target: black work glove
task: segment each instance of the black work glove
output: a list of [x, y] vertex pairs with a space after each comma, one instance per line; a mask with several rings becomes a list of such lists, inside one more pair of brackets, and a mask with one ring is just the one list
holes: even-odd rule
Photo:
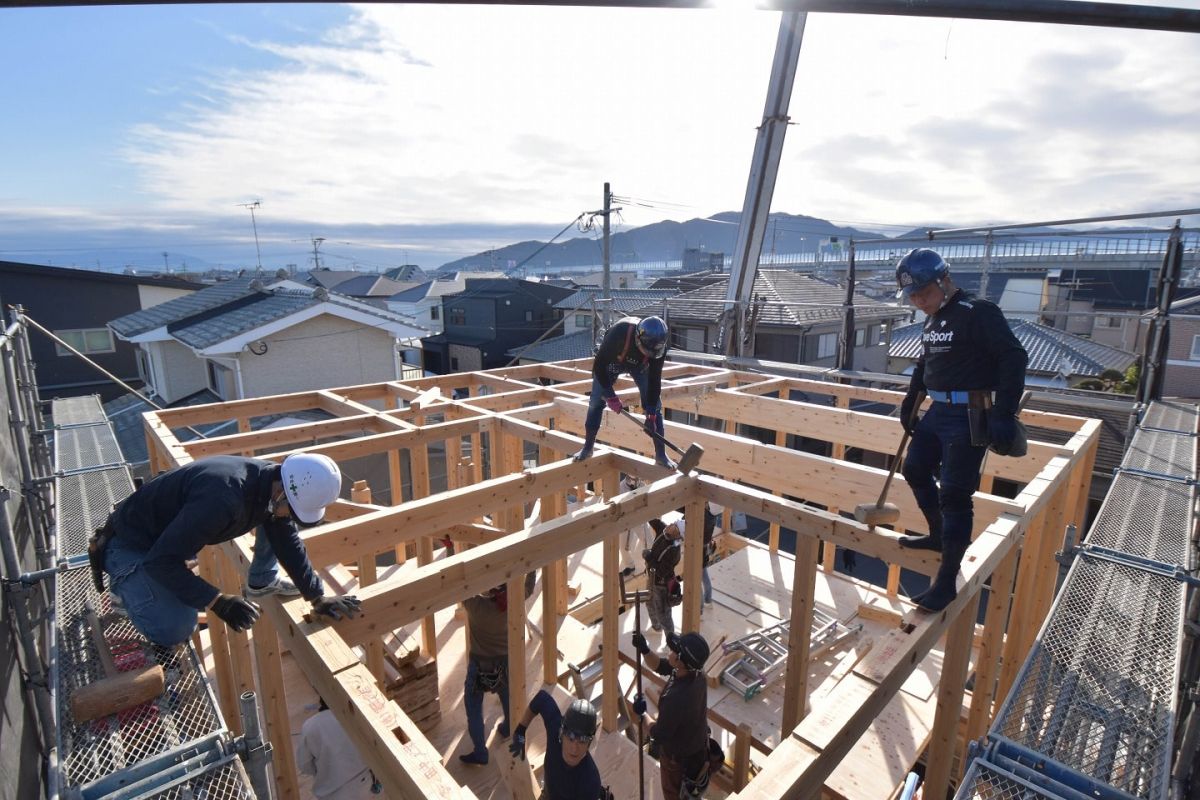
[[340, 620], [344, 618], [357, 616], [361, 611], [361, 602], [352, 594], [340, 597], [320, 597], [312, 602], [313, 610], [317, 615], [328, 616], [335, 620]]
[[644, 636], [639, 631], [632, 634], [632, 643], [635, 650], [642, 655], [646, 655], [650, 652], [650, 648]]
[[910, 391], [905, 397], [900, 406], [900, 419], [903, 429], [911, 435], [915, 427], [915, 421], [913, 417], [917, 402], [918, 397], [918, 393]]
[[518, 724], [514, 731], [509, 747], [509, 750], [516, 759], [525, 760], [526, 730], [526, 726]]
[[849, 549], [842, 549], [842, 564], [847, 573], [853, 573], [857, 565], [857, 552]]
[[220, 594], [209, 610], [231, 627], [235, 632], [242, 632], [249, 629], [259, 617], [262, 608], [238, 595]]
[[645, 696], [640, 693], [635, 696], [635, 697], [632, 707], [633, 712], [640, 717], [645, 715], [647, 708], [647, 702]]
[[1012, 451], [1014, 443], [1017, 437], [1017, 423], [1015, 415], [996, 412], [994, 408], [988, 418], [988, 433], [992, 449], [1001, 456], [1006, 456]]

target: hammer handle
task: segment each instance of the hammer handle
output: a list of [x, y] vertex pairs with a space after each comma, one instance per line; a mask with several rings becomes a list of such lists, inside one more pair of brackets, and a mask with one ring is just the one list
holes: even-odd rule
[[94, 609], [89, 603], [84, 610], [91, 637], [106, 677], [113, 677], [119, 673], [104, 636], [102, 627]]
[[908, 425], [904, 426], [903, 435], [876, 504], [876, 508], [883, 508], [890, 486], [896, 472], [906, 445], [911, 435], [910, 430], [915, 426], [917, 418], [926, 395], [924, 391], [918, 393]]
[[641, 426], [644, 432], [653, 438], [662, 442], [669, 447], [675, 452], [681, 455], [686, 455], [685, 451], [680, 448], [655, 431], [645, 429], [645, 420], [640, 420], [634, 415], [623, 407], [620, 413]]

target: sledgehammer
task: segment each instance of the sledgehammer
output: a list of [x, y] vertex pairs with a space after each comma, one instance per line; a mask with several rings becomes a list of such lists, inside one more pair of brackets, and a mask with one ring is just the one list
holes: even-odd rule
[[123, 672], [119, 671], [106, 642], [100, 622], [93, 608], [88, 604], [85, 610], [85, 617], [102, 666], [104, 677], [74, 691], [71, 697], [71, 713], [76, 723], [81, 723], [126, 710], [150, 701], [162, 694], [165, 687], [165, 678], [162, 666], [156, 665]]
[[620, 413], [638, 424], [648, 434], [653, 438], [662, 442], [681, 456], [676, 466], [680, 473], [686, 475], [696, 468], [704, 453], [703, 447], [695, 443], [689, 446], [686, 452], [656, 432], [645, 428], [645, 420], [640, 420], [626, 409], [622, 408]]
[[922, 391], [917, 395], [909, 422], [905, 427], [903, 435], [878, 499], [875, 503], [860, 504], [855, 507], [854, 516], [857, 521], [872, 526], [891, 524], [899, 520], [900, 510], [895, 504], [885, 502], [892, 481], [910, 436], [910, 431], [915, 425], [926, 393]]

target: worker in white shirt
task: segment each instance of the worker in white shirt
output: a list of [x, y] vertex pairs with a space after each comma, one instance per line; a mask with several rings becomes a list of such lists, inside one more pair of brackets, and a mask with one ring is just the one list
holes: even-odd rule
[[[639, 561], [644, 550], [648, 549], [653, 541], [654, 534], [647, 523], [641, 523], [627, 530], [623, 539], [623, 547], [621, 552], [622, 574], [628, 577], [637, 573]], [[638, 488], [643, 483], [635, 476], [626, 474], [622, 476], [622, 491], [627, 492]]]
[[318, 800], [366, 800], [380, 794], [382, 789], [365, 763], [343, 728], [322, 698], [319, 711], [303, 723], [296, 755], [298, 768], [301, 773], [313, 776], [312, 792]]

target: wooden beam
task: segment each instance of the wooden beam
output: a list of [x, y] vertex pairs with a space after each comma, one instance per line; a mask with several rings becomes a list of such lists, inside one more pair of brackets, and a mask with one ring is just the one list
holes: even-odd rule
[[701, 596], [702, 592], [701, 581], [704, 549], [703, 534], [705, 515], [705, 498], [698, 495], [693, 501], [688, 503], [686, 507], [683, 555], [683, 586], [682, 632], [700, 631]]
[[412, 448], [443, 440], [453, 435], [464, 435], [478, 429], [482, 421], [476, 417], [423, 426], [412, 430], [403, 430], [374, 434], [347, 441], [326, 443], [300, 449], [286, 450], [266, 454], [261, 457], [278, 461], [295, 452], [301, 452], [323, 454], [338, 462], [395, 449]]
[[995, 697], [995, 687], [1000, 668], [1000, 661], [1004, 631], [1008, 621], [1017, 562], [1018, 550], [1014, 548], [1000, 563], [990, 580], [989, 593], [983, 634], [980, 644], [975, 671], [976, 677], [964, 740], [964, 744], [959, 763], [965, 765], [966, 744], [983, 736], [992, 720], [992, 704]]
[[[618, 681], [620, 645], [618, 640], [620, 628], [619, 609], [622, 601], [619, 574], [620, 566], [619, 543], [620, 531], [613, 531], [603, 538], [603, 603], [601, 664], [602, 672], [602, 700], [601, 717], [604, 730], [610, 733], [617, 731], [618, 701], [622, 697]], [[604, 495], [608, 503], [622, 493], [619, 471], [612, 469], [605, 473], [602, 479]]]
[[401, 585], [385, 580], [358, 593], [365, 613], [356, 618], [332, 623], [348, 643], [359, 645], [371, 636], [398, 628], [496, 584], [501, 579], [507, 581], [602, 541], [607, 534], [625, 531], [630, 525], [644, 522], [686, 502], [697, 489], [697, 479], [677, 475], [626, 493], [614, 501], [595, 503], [559, 518], [417, 569]]
[[815, 577], [819, 565], [818, 556], [819, 540], [815, 537], [797, 533], [788, 643], [788, 652], [785, 679], [785, 691], [781, 721], [781, 734], [784, 738], [791, 733], [806, 715], [812, 623], [815, 606]]
[[281, 746], [291, 741], [291, 730], [278, 636], [270, 619], [263, 619], [256, 627], [252, 636], [258, 680], [258, 696], [264, 712], [267, 741], [278, 744], [274, 747], [273, 766], [281, 800], [299, 800], [300, 794], [294, 750], [291, 746]]
[[[385, 678], [384, 667], [384, 653], [382, 639], [377, 637], [368, 641], [366, 647], [366, 663], [368, 668], [378, 681], [383, 682]], [[359, 585], [364, 587], [374, 584], [377, 580], [377, 565], [375, 553], [367, 553], [360, 556], [358, 560], [358, 577]], [[371, 490], [366, 480], [358, 480], [353, 484], [351, 492], [352, 500], [357, 503], [371, 503]]]
[[947, 631], [945, 651], [937, 696], [937, 703], [927, 756], [924, 791], [929, 797], [943, 797], [947, 795], [953, 760], [957, 753], [957, 739], [967, 676], [972, 649], [975, 624], [979, 601], [978, 592], [965, 605]]

